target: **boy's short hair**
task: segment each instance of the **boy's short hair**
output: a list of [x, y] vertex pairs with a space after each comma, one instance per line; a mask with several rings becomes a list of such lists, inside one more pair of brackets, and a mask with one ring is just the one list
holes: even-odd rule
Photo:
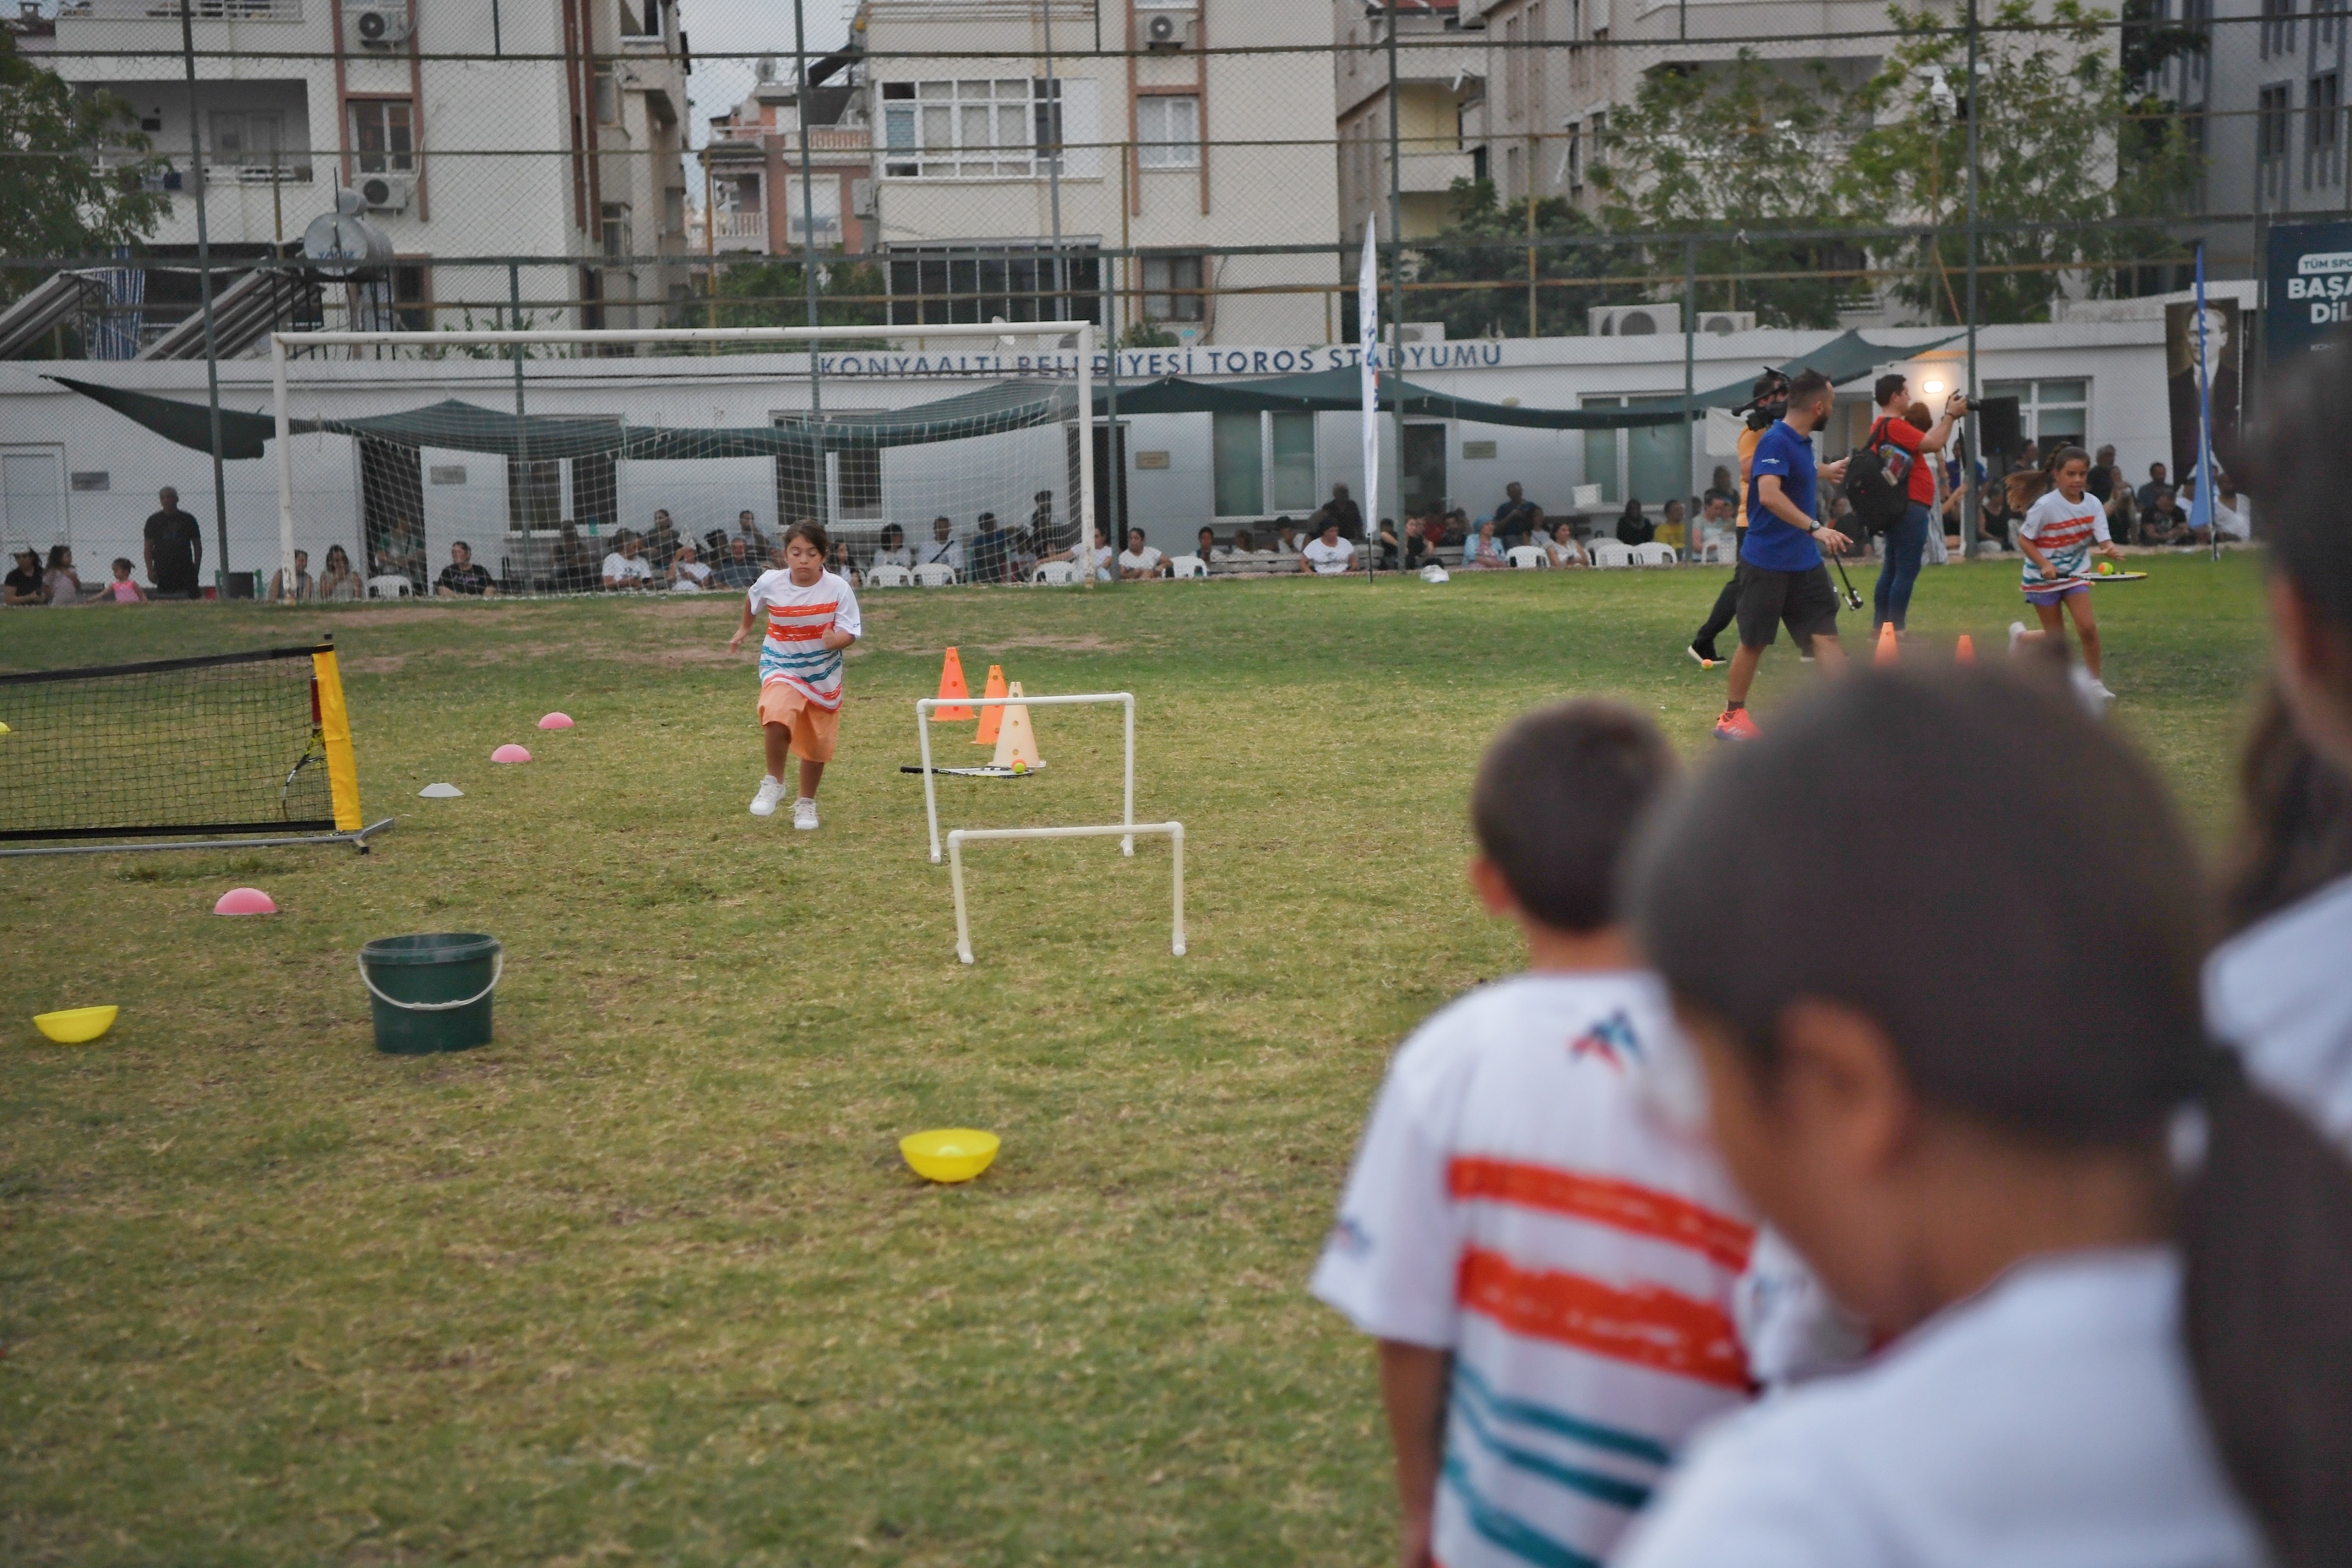
[[1616, 922], [1619, 860], [1639, 820], [1674, 774], [1674, 755], [1650, 721], [1619, 703], [1590, 699], [1548, 705], [1517, 719], [1489, 747], [1478, 769], [1471, 801], [1472, 824], [1481, 852], [1498, 868], [1520, 907], [1539, 924], [1565, 931], [1591, 931]]
[[1833, 383], [1821, 371], [1809, 369], [1797, 376], [1790, 383], [1788, 395], [1790, 405], [1809, 405], [1833, 393]]
[[1883, 406], [1890, 400], [1907, 387], [1907, 377], [1896, 373], [1889, 373], [1879, 377], [1874, 383], [1873, 399], [1874, 405]]
[[813, 519], [802, 519], [792, 524], [783, 536], [782, 546], [786, 549], [794, 539], [805, 539], [821, 556], [829, 551], [829, 540], [823, 523]]

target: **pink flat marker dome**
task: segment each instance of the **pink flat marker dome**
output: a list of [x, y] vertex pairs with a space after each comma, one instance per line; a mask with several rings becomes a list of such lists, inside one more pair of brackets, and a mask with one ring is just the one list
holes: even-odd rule
[[273, 914], [278, 912], [278, 908], [269, 895], [261, 889], [241, 886], [226, 892], [215, 902], [214, 912], [218, 915], [236, 916]]
[[520, 744], [509, 743], [500, 746], [492, 752], [491, 759], [495, 763], [524, 763], [531, 761], [530, 753]]
[[550, 711], [538, 721], [538, 727], [543, 731], [562, 730], [574, 727], [574, 721], [568, 714], [559, 711]]

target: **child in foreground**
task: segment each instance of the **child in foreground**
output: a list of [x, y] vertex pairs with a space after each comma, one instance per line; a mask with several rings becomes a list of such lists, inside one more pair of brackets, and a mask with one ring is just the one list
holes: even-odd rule
[[[1626, 1568], [2106, 1563], [2208, 1568], [2352, 1561], [2352, 1402], [2340, 1398], [2352, 1342], [2352, 1170], [2294, 1110], [2252, 1089], [2204, 1040], [2197, 977], [2206, 917], [2199, 863], [2151, 773], [2056, 687], [1988, 670], [1879, 670], [1823, 689], [1767, 738], [1728, 756], [1646, 829], [1630, 868], [1633, 922], [1697, 1051], [1715, 1145], [1755, 1207], [1886, 1345], [1866, 1367], [1794, 1388], [1706, 1433], [1612, 1560]], [[1959, 819], [1926, 837], [1894, 820], [1835, 821], [1818, 808], [1826, 792], [1859, 775], [1901, 794], [1929, 789], [2033, 801], [2033, 834], [1996, 817]], [[1842, 868], [1840, 941], [1787, 919], [1788, 895], [1832, 864]], [[1977, 962], [1956, 967], [1913, 961], [1965, 945]], [[2064, 874], [2053, 873], [2049, 843], [2066, 846]]]
[[2035, 609], [2042, 626], [2038, 632], [2027, 632], [2021, 623], [2011, 626], [2011, 644], [2025, 638], [2049, 638], [2063, 654], [2065, 628], [2061, 606], [2073, 616], [2081, 647], [2084, 676], [2077, 679], [2086, 697], [2104, 704], [2116, 695], [2104, 685], [2102, 645], [2092, 605], [2092, 590], [2083, 572], [2091, 552], [2119, 561], [2122, 555], [2110, 538], [2104, 504], [2086, 494], [2091, 458], [2081, 447], [2068, 447], [2054, 454], [2050, 468], [2053, 488], [2033, 502], [2014, 535], [2022, 556], [2021, 586], [2026, 602]]
[[1486, 907], [1521, 927], [1528, 970], [1457, 1000], [1423, 1025], [1397, 1053], [1370, 1118], [1312, 1289], [1378, 1341], [1381, 1385], [1395, 1450], [1406, 1565], [1486, 1568], [1597, 1561], [1643, 1503], [1688, 1431], [1746, 1399], [1748, 1378], [1729, 1317], [1731, 1292], [1752, 1243], [1745, 1207], [1711, 1154], [1647, 1114], [1645, 1075], [1672, 1027], [1661, 985], [1634, 962], [1613, 900], [1618, 862], [1636, 820], [1671, 777], [1671, 752], [1647, 721], [1615, 705], [1588, 701], [1538, 710], [1506, 730], [1481, 764], [1471, 805], [1478, 849], [1468, 874]]
[[799, 795], [793, 804], [793, 826], [814, 831], [819, 825], [814, 797], [825, 765], [836, 752], [844, 651], [863, 633], [856, 595], [845, 579], [824, 569], [828, 542], [823, 524], [804, 519], [789, 529], [782, 551], [784, 567], [761, 574], [748, 593], [740, 624], [728, 647], [734, 652], [763, 612], [767, 622], [759, 657], [761, 684], [757, 711], [763, 726], [767, 773], [749, 808], [755, 817], [772, 816], [783, 795], [788, 752], [800, 756]]

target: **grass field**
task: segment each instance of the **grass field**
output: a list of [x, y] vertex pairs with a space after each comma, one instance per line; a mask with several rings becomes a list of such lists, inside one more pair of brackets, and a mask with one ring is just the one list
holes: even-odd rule
[[[745, 814], [760, 772], [749, 660], [724, 655], [733, 601], [270, 611], [250, 607], [0, 614], [0, 668], [54, 667], [266, 646], [331, 628], [343, 653], [368, 816], [399, 816], [378, 847], [0, 861], [0, 1559], [11, 1563], [1377, 1563], [1390, 1553], [1386, 1456], [1364, 1346], [1302, 1288], [1385, 1055], [1419, 1016], [1515, 960], [1461, 882], [1469, 769], [1498, 722], [1556, 693], [1617, 693], [1700, 754], [1722, 686], [1679, 651], [1721, 576], [1714, 571], [1101, 589], [873, 594], [818, 835]], [[1036, 692], [1129, 689], [1139, 697], [1139, 816], [1187, 824], [1191, 955], [1168, 954], [1166, 842], [987, 845], [969, 863], [978, 967], [955, 963], [946, 873], [926, 860], [911, 715], [952, 641], [976, 680], [994, 660]], [[2117, 710], [2212, 837], [2225, 824], [2233, 751], [2263, 657], [2257, 564], [2180, 557], [2100, 596]], [[352, 954], [373, 936], [483, 930], [507, 944], [495, 1046], [459, 1057], [378, 1057]], [[1117, 710], [1039, 712], [1046, 774], [1009, 784], [942, 781], [946, 826], [1110, 820], [1117, 813]], [[1957, 631], [1996, 651], [2016, 603], [2014, 569], [1970, 565], [1926, 574], [1910, 657], [1942, 658]], [[899, 1133], [961, 1123], [1003, 1133], [999, 1163], [969, 1187], [927, 1188], [897, 1158]], [[29, 1013], [103, 1000], [125, 1010], [105, 1042], [69, 1049], [38, 1040]], [[1849, 809], [1941, 816], [2015, 809], [2007, 800], [1885, 800], [1853, 779]], [[215, 920], [210, 900], [246, 881], [277, 895], [276, 920]], [[1759, 686], [1759, 719], [1812, 678], [1782, 647]], [[1834, 937], [1839, 888], [1827, 868], [1813, 908]], [[530, 767], [488, 764], [505, 740], [531, 745]], [[581, 728], [542, 737], [531, 721], [556, 707]], [[445, 778], [467, 799], [414, 798]]]

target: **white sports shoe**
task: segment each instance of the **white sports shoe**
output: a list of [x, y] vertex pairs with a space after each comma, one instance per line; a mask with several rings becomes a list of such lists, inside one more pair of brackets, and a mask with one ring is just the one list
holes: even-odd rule
[[763, 818], [772, 816], [783, 795], [785, 786], [773, 777], [764, 777], [750, 806], [751, 816]]
[[815, 800], [803, 796], [793, 802], [793, 827], [798, 830], [815, 830], [819, 824]]
[[2019, 643], [2026, 634], [2026, 628], [2021, 621], [2012, 621], [2008, 629], [2008, 645], [2012, 653]]
[[2116, 700], [2116, 694], [2081, 667], [2075, 667], [2071, 673], [2071, 679], [2079, 700], [2095, 717], [2103, 715], [2107, 705]]

